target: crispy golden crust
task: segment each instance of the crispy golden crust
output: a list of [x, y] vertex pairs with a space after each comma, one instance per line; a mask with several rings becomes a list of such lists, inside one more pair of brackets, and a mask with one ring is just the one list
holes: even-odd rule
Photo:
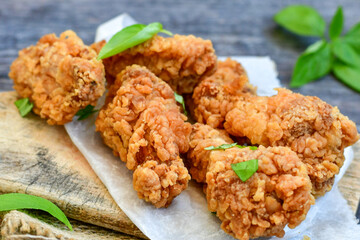
[[[236, 147], [225, 150], [206, 151], [204, 147], [232, 142], [226, 133], [201, 124], [194, 124], [193, 131], [190, 141], [190, 150], [188, 154], [188, 161], [203, 167], [200, 168], [192, 168], [192, 175], [199, 169], [199, 173], [206, 167], [205, 190], [209, 211], [215, 212], [222, 222], [221, 226], [224, 231], [239, 239], [244, 240], [264, 236], [274, 236], [283, 237], [286, 224], [293, 229], [305, 219], [307, 213], [314, 201], [311, 191], [311, 184], [305, 164], [301, 162], [296, 153], [285, 147], [266, 147], [260, 146], [258, 150], [242, 149]], [[232, 169], [231, 164], [258, 158], [259, 170], [245, 182], [242, 182]], [[197, 177], [202, 174], [195, 174]]]
[[49, 34], [42, 37], [35, 46], [31, 46], [20, 51], [19, 56], [11, 65], [9, 76], [14, 82], [14, 87], [21, 97], [30, 99], [34, 104], [33, 111], [37, 114], [46, 119], [49, 124], [55, 124], [62, 125], [71, 121], [76, 112], [90, 104], [95, 105], [99, 97], [104, 93], [105, 77], [104, 67], [101, 61], [96, 60], [97, 55], [95, 51], [89, 47], [83, 44], [82, 40], [72, 31], [64, 31], [58, 39], [55, 34]]
[[[114, 84], [119, 86], [113, 97], [101, 110], [96, 121], [96, 131], [100, 132], [105, 143], [112, 148], [115, 155], [121, 158], [129, 169], [134, 171], [133, 178], [134, 189], [138, 192], [139, 197], [148, 201], [158, 207], [167, 207], [176, 196], [187, 187], [190, 177], [179, 154], [187, 152], [189, 145], [189, 137], [191, 130], [191, 124], [184, 122], [187, 118], [182, 114], [175, 101], [174, 93], [168, 85], [144, 67], [134, 65], [128, 67], [118, 75]], [[110, 90], [108, 94], [113, 94]]]
[[246, 72], [240, 63], [237, 62], [228, 58], [227, 60], [218, 62], [217, 69], [214, 74], [203, 78], [199, 85], [194, 89], [193, 98], [193, 104], [194, 108], [193, 113], [194, 117], [198, 122], [210, 125], [215, 128], [222, 128], [226, 115], [234, 106], [236, 102], [250, 95], [256, 95], [256, 88], [249, 83]]
[[192, 126], [192, 132], [190, 136], [190, 143], [189, 141], [190, 148], [187, 154], [187, 159], [186, 164], [193, 179], [200, 183], [204, 183], [206, 179], [206, 175], [208, 166], [208, 161], [211, 151], [205, 150], [206, 147], [213, 146], [218, 146], [222, 144], [230, 143], [234, 142], [232, 140], [224, 130], [218, 130], [211, 127], [208, 125], [197, 123]]
[[271, 97], [253, 97], [246, 100], [237, 102], [236, 107], [226, 115], [225, 129], [231, 134], [237, 136], [245, 136], [249, 138], [253, 144], [258, 144], [266, 146], [285, 146], [289, 147], [298, 154], [299, 158], [306, 164], [313, 187], [313, 194], [316, 196], [321, 196], [331, 189], [335, 174], [337, 174], [344, 161], [344, 148], [355, 143], [359, 138], [355, 124], [340, 113], [337, 107], [333, 107], [316, 97], [310, 97], [297, 94], [285, 89], [278, 89], [279, 94]]
[[[192, 93], [195, 86], [198, 82], [201, 76], [212, 73], [216, 65], [216, 56], [211, 41], [195, 37], [191, 35], [187, 36], [175, 35], [173, 37], [165, 38], [156, 35], [151, 39], [141, 44], [109, 58], [103, 59], [106, 71], [108, 83], [111, 85], [114, 77], [129, 65], [136, 64], [147, 67], [152, 72], [171, 86], [173, 90], [180, 94], [188, 93]], [[106, 42], [103, 41], [92, 45], [98, 52]]]

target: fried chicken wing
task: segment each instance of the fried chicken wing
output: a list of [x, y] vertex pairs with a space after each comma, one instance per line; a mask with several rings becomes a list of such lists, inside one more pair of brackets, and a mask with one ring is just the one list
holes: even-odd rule
[[215, 128], [223, 128], [223, 124], [226, 115], [234, 106], [236, 102], [250, 95], [256, 95], [256, 88], [249, 83], [246, 72], [240, 63], [239, 63], [229, 58], [224, 61], [219, 61], [215, 73], [202, 79], [198, 86], [194, 89], [193, 98], [193, 107], [194, 105], [193, 115], [197, 122], [207, 124]]
[[271, 97], [255, 97], [249, 98], [245, 101], [238, 101], [234, 109], [226, 115], [225, 129], [232, 135], [249, 138], [253, 144], [258, 144], [266, 146], [285, 146], [289, 147], [298, 154], [299, 158], [306, 164], [313, 187], [313, 195], [318, 196], [323, 195], [332, 188], [333, 181], [344, 161], [344, 148], [355, 143], [359, 138], [355, 124], [340, 113], [337, 107], [333, 107], [316, 97], [305, 96], [297, 94], [285, 89], [278, 89], [278, 94]]
[[191, 124], [185, 122], [186, 116], [180, 113], [180, 107], [175, 103], [174, 93], [168, 84], [158, 78], [146, 68], [136, 65], [128, 67], [117, 76], [114, 85], [120, 86], [115, 92], [109, 91], [113, 96], [101, 110], [96, 121], [96, 131], [100, 132], [105, 144], [112, 148], [115, 155], [120, 157], [126, 164], [127, 168], [134, 171], [133, 176], [133, 185], [139, 197], [151, 203], [156, 207], [167, 207], [175, 197], [181, 193], [187, 186], [190, 177], [179, 154], [187, 152], [189, 145], [189, 138], [191, 131]]
[[[266, 147], [260, 146], [256, 151], [246, 147], [242, 149], [235, 147], [224, 150], [204, 150], [205, 147], [233, 143], [225, 131], [217, 130], [202, 124], [195, 124], [190, 139], [190, 149], [188, 155], [192, 177], [205, 183], [204, 188], [206, 195], [209, 211], [215, 212], [222, 222], [221, 227], [227, 233], [238, 239], [245, 240], [264, 236], [272, 236], [283, 237], [286, 224], [292, 229], [300, 224], [305, 218], [310, 206], [315, 202], [311, 192], [311, 184], [305, 164], [298, 158], [297, 154], [286, 147]], [[258, 158], [258, 170], [247, 180], [243, 182], [232, 169], [231, 164], [247, 161]], [[205, 180], [202, 172], [206, 173]]]
[[96, 60], [97, 54], [94, 50], [83, 44], [82, 40], [71, 30], [62, 33], [59, 38], [54, 34], [49, 34], [42, 37], [35, 46], [31, 46], [20, 51], [19, 56], [11, 65], [10, 70], [9, 77], [13, 79], [15, 89], [21, 97], [30, 99], [34, 104], [33, 111], [41, 117], [47, 119], [48, 124], [52, 124], [62, 125], [71, 121], [76, 112], [90, 104], [95, 105], [98, 99], [105, 92], [105, 74], [104, 67], [101, 61]]
[[[157, 76], [169, 84], [173, 90], [180, 94], [188, 93], [192, 93], [195, 85], [197, 84], [201, 76], [212, 73], [216, 65], [216, 55], [210, 40], [205, 40], [189, 35], [190, 36], [174, 35], [173, 37], [165, 38], [157, 35], [149, 40], [137, 46], [131, 48], [114, 56], [107, 58], [103, 60], [105, 67], [108, 84], [111, 85], [114, 77], [129, 65], [136, 64], [146, 67]], [[106, 41], [96, 43], [91, 46], [99, 52]]]

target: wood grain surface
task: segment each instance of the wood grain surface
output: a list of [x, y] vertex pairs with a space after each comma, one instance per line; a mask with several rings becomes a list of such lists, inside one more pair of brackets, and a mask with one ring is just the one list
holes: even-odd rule
[[343, 178], [340, 180], [339, 185], [339, 189], [340, 191], [348, 202], [354, 213], [355, 213], [359, 203], [360, 203], [360, 148], [360, 141], [358, 141], [354, 146], [353, 144], [354, 155], [354, 159], [352, 163], [347, 170]]
[[[124, 12], [128, 13], [140, 22], [147, 23], [158, 21], [162, 22], [166, 28], [175, 33], [184, 34], [192, 34], [212, 40], [218, 55], [238, 55], [269, 56], [276, 61], [281, 83], [287, 87], [291, 77], [292, 70], [298, 56], [310, 44], [316, 41], [316, 38], [302, 38], [288, 32], [277, 26], [273, 20], [274, 14], [284, 7], [291, 4], [307, 4], [316, 8], [325, 19], [329, 23], [339, 4], [343, 6], [345, 19], [344, 31], [347, 31], [351, 26], [360, 21], [360, 0], [328, 0], [324, 1], [302, 0], [206, 0], [183, 0], [179, 1], [163, 0], [45, 0], [38, 1], [19, 0], [0, 0], [0, 90], [7, 91], [12, 90], [12, 83], [7, 76], [11, 62], [16, 58], [19, 50], [35, 43], [42, 35], [53, 32], [57, 34], [67, 29], [73, 29], [88, 44], [92, 43], [98, 25]], [[359, 107], [360, 95], [345, 86], [335, 79], [331, 74], [320, 80], [295, 90], [303, 94], [318, 96], [332, 105], [338, 106], [341, 112], [357, 123], [360, 131], [360, 111]]]
[[140, 238], [92, 225], [87, 224], [74, 220], [70, 219], [74, 231], [69, 231], [64, 225], [51, 216], [32, 211], [27, 213], [16, 211], [12, 211], [4, 215], [4, 219], [1, 224], [0, 235], [4, 240], [24, 240], [35, 239], [58, 240], [68, 240], [72, 239], [81, 240], [142, 240]]
[[83, 156], [72, 143], [63, 126], [50, 126], [43, 120], [31, 113], [25, 118], [21, 118], [14, 104], [17, 97], [16, 92], [2, 92], [0, 96], [0, 192], [20, 192], [43, 197], [53, 202], [63, 210], [68, 217], [89, 223], [140, 237], [145, 237], [141, 232], [120, 209], [113, 200], [104, 186], [93, 171]]

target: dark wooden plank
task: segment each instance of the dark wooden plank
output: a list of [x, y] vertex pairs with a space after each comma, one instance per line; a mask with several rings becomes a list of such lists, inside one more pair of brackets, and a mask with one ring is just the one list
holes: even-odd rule
[[[293, 66], [298, 56], [308, 45], [317, 39], [311, 38], [301, 38], [291, 34], [276, 26], [272, 19], [273, 15], [282, 8], [290, 4], [308, 4], [314, 6], [325, 18], [329, 22], [339, 4], [344, 7], [346, 20], [345, 25], [346, 31], [359, 20], [360, 0], [344, 0], [340, 2], [335, 0], [322, 1], [300, 0], [287, 0], [283, 1], [273, 0], [237, 0], [217, 1], [187, 0], [177, 1], [157, 0], [143, 1], [123, 0], [119, 1], [105, 0], [79, 0], [57, 1], [50, 0], [36, 1], [19, 0], [15, 1], [2, 1], [0, 12], [0, 91], [11, 90], [11, 82], [7, 77], [8, 69], [11, 63], [16, 57], [18, 50], [34, 43], [44, 34], [52, 32], [59, 33], [67, 29], [74, 29], [88, 44], [93, 41], [96, 27], [101, 23], [123, 12], [127, 12], [139, 21], [146, 23], [160, 20], [171, 31], [182, 34], [194, 34], [212, 40], [218, 55], [253, 55], [258, 56], [269, 55], [277, 64], [281, 81], [286, 87], [289, 82]], [[356, 93], [337, 81], [331, 75], [294, 91], [307, 95], [316, 95], [333, 105], [337, 105], [344, 114], [348, 116], [358, 124], [360, 124], [360, 112], [357, 105], [360, 101], [360, 94]]]

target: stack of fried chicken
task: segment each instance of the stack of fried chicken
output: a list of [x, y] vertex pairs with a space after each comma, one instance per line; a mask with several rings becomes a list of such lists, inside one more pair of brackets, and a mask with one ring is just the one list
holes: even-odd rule
[[[344, 162], [344, 148], [355, 143], [359, 138], [355, 124], [333, 107], [316, 97], [303, 96], [286, 89], [277, 89], [278, 95], [268, 97], [256, 96], [256, 88], [250, 84], [245, 70], [240, 63], [230, 59], [218, 62], [211, 41], [191, 36], [177, 35], [167, 38], [156, 35], [150, 40], [103, 60], [96, 59], [98, 53], [104, 45], [104, 40], [87, 47], [73, 31], [65, 31], [59, 38], [52, 34], [42, 37], [37, 44], [20, 51], [19, 56], [13, 63], [9, 75], [14, 81], [14, 87], [21, 97], [27, 97], [34, 105], [34, 112], [51, 124], [61, 125], [71, 121], [78, 110], [95, 103], [105, 93], [105, 84], [108, 90], [105, 103], [99, 113], [95, 124], [104, 141], [133, 173], [133, 186], [139, 197], [151, 203], [156, 207], [167, 207], [188, 185], [190, 177], [203, 185], [209, 211], [215, 212], [222, 222], [221, 227], [227, 233], [240, 240], [265, 236], [284, 236], [284, 226], [294, 228], [303, 221], [315, 198], [322, 196], [331, 189], [336, 175]], [[258, 159], [258, 170], [244, 183], [232, 169], [231, 165], [252, 159]], [[186, 95], [187, 107], [196, 123], [190, 124], [174, 96], [174, 92]], [[247, 145], [257, 145], [257, 150], [247, 147], [208, 151], [207, 147], [233, 143], [234, 141]]]

